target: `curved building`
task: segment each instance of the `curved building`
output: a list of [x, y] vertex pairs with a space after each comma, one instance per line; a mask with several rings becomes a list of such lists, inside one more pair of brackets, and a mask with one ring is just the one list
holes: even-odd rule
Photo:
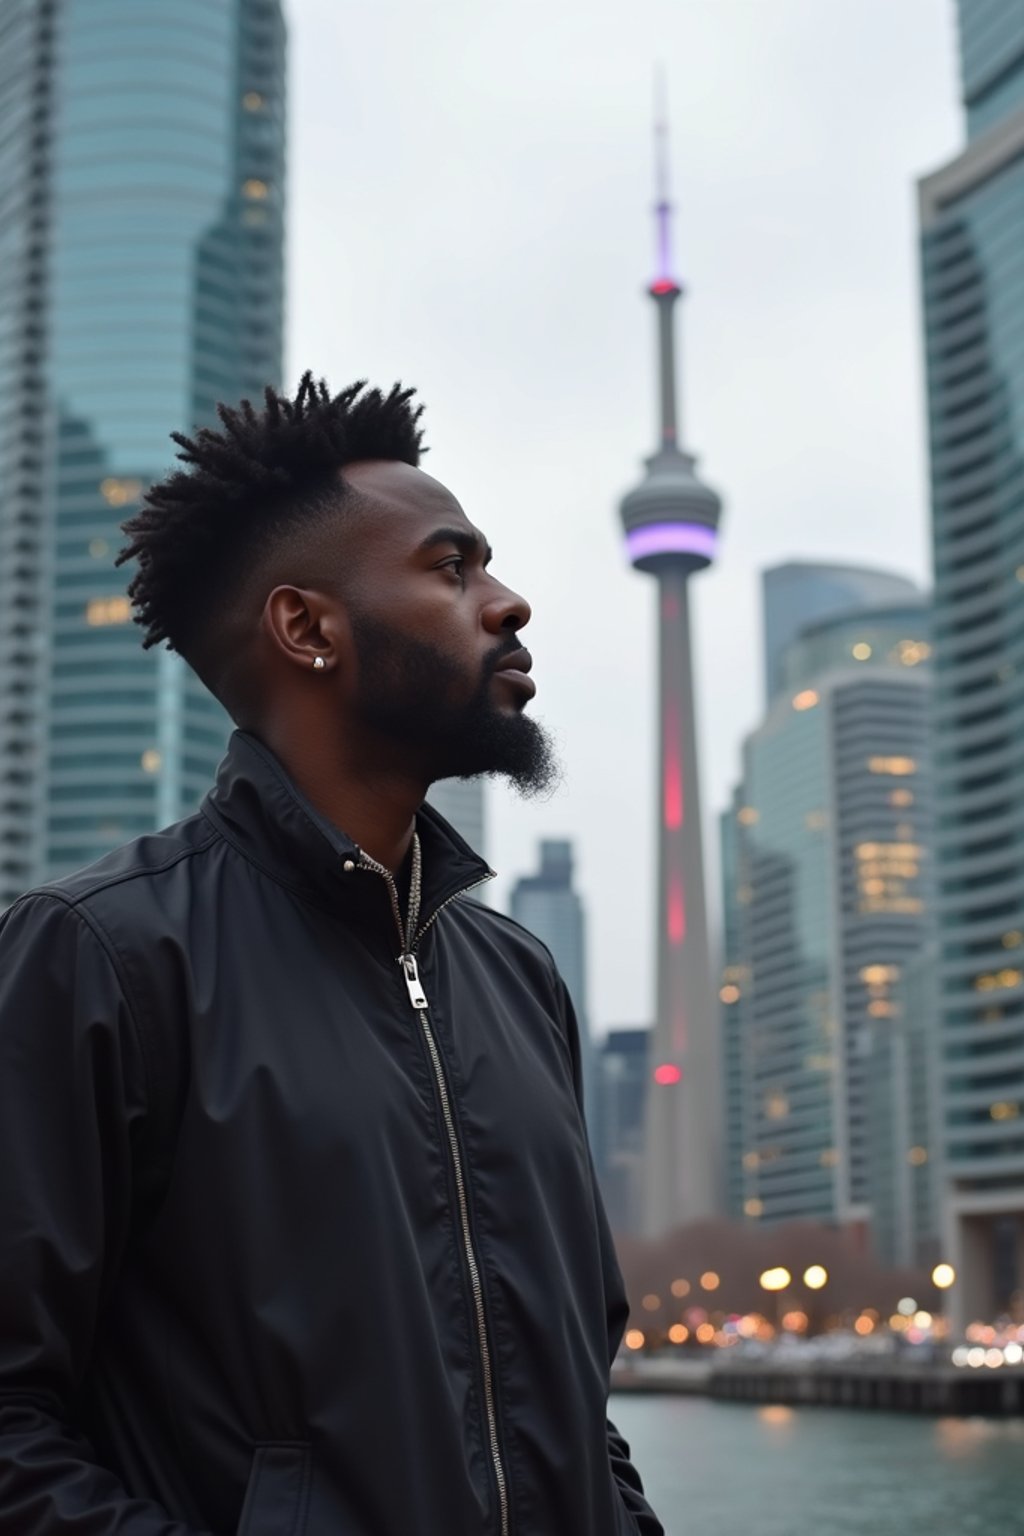
[[646, 460], [645, 479], [622, 499], [620, 509], [627, 554], [634, 567], [656, 578], [659, 649], [658, 711], [659, 741], [656, 1010], [646, 1114], [645, 1229], [650, 1235], [718, 1211], [718, 1146], [719, 1139], [717, 1022], [711, 973], [705, 895], [689, 601], [689, 578], [709, 565], [715, 552], [721, 505], [718, 495], [697, 477], [695, 458], [679, 445], [673, 312], [683, 290], [671, 271], [670, 214], [663, 153], [659, 159], [659, 270], [648, 291], [655, 307], [658, 342], [659, 428], [656, 452]]
[[[899, 982], [929, 936], [931, 808], [928, 765], [929, 615], [923, 599], [904, 581], [907, 597], [883, 606], [843, 611], [805, 626], [779, 660], [780, 684], [762, 722], [743, 744], [743, 779], [722, 822], [725, 953], [721, 990], [729, 1214], [762, 1223], [812, 1219], [867, 1230], [875, 1184], [871, 1143], [873, 1035], [899, 1019]], [[899, 1157], [917, 1156], [917, 1144], [900, 1145]]]
[[123, 540], [118, 528], [148, 485], [174, 465], [169, 433], [211, 422], [217, 400], [235, 401], [281, 379], [284, 159], [284, 28], [278, 0], [180, 0], [172, 7], [139, 5], [133, 0], [25, 0], [1, 8], [0, 132], [6, 157], [0, 160], [0, 235], [11, 261], [0, 263], [0, 560], [4, 619], [0, 635], [0, 907], [27, 885], [93, 859], [112, 845], [187, 813], [208, 786], [230, 726], [225, 714], [180, 659], [165, 650], [143, 653], [114, 558]]

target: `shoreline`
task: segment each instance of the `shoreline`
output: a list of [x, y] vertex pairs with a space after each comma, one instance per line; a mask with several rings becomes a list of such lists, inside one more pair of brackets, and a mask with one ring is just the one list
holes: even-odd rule
[[717, 1401], [807, 1407], [832, 1407], [934, 1415], [1004, 1417], [1024, 1416], [1024, 1367], [970, 1369], [875, 1359], [793, 1364], [753, 1361], [749, 1362], [655, 1361], [617, 1366], [612, 1371], [611, 1391], [631, 1394], [704, 1396]]

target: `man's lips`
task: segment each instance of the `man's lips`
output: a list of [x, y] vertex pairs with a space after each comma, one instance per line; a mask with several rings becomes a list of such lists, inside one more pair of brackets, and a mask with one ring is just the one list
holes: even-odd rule
[[532, 668], [533, 662], [531, 654], [524, 646], [504, 655], [494, 666], [495, 674], [501, 675], [505, 680], [528, 698], [533, 697], [536, 691], [536, 686], [528, 674]]

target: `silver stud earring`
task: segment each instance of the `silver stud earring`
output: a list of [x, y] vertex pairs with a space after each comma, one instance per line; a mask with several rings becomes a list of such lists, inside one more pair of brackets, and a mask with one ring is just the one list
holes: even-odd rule
[[323, 656], [318, 655], [313, 660], [312, 665], [314, 670], [319, 671], [325, 670], [326, 662]]

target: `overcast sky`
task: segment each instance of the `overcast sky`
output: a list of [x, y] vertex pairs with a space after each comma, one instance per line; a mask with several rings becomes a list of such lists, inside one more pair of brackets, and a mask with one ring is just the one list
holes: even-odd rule
[[415, 384], [426, 404], [427, 470], [447, 483], [495, 547], [495, 571], [532, 601], [537, 713], [559, 737], [566, 784], [549, 803], [522, 803], [502, 786], [489, 787], [489, 858], [502, 877], [493, 899], [503, 906], [510, 880], [532, 867], [538, 836], [572, 837], [589, 921], [589, 1003], [594, 1028], [649, 1021], [653, 1006], [654, 584], [624, 564], [615, 504], [654, 446], [653, 307], [642, 291], [652, 273], [651, 84], [658, 59], [668, 71], [678, 267], [689, 292], [682, 310], [683, 439], [726, 502], [719, 565], [694, 583], [702, 789], [711, 892], [717, 891], [717, 818], [736, 776], [740, 743], [761, 709], [758, 571], [792, 557], [879, 563], [927, 581], [928, 549], [914, 180], [952, 156], [961, 142], [953, 0], [425, 0], [285, 0], [290, 29], [289, 383], [310, 366], [337, 388], [359, 376]]

